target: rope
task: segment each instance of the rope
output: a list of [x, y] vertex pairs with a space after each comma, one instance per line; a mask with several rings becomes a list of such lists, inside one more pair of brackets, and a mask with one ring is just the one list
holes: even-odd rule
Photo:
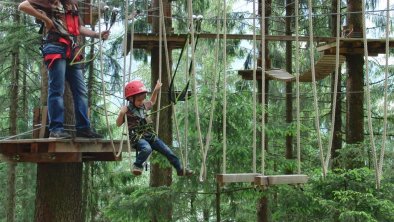
[[388, 104], [387, 106], [388, 86], [388, 78], [389, 70], [388, 66], [389, 52], [389, 43], [390, 23], [389, 8], [390, 4], [390, 0], [387, 0], [387, 7], [386, 22], [387, 26], [386, 27], [386, 46], [385, 50], [386, 56], [385, 73], [384, 94], [384, 127], [382, 139], [383, 143], [382, 142], [382, 147], [380, 153], [380, 157], [378, 167], [378, 183], [380, 186], [381, 176], [382, 178], [383, 165], [384, 155], [386, 146], [387, 130], [387, 110]]
[[[300, 83], [299, 79], [300, 75], [300, 65], [299, 34], [299, 20], [295, 18], [295, 28], [296, 34], [295, 38], [296, 44], [295, 42], [296, 57], [295, 62], [296, 84], [296, 132], [297, 136], [296, 139], [297, 161], [297, 170], [298, 174], [301, 174], [301, 149], [300, 142], [301, 144], [300, 131], [301, 126], [300, 119]], [[299, 12], [298, 6], [300, 1], [296, 0], [295, 1], [295, 17], [298, 18]]]
[[[224, 0], [223, 7], [223, 18], [224, 16], [223, 23], [223, 29], [224, 27], [223, 33], [224, 37], [223, 38], [223, 62], [224, 66], [223, 87], [223, 141], [222, 139], [223, 147], [223, 174], [227, 173], [226, 172], [226, 168], [227, 144], [227, 140], [226, 142], [227, 136], [227, 128], [226, 130], [227, 124], [226, 126], [227, 118], [227, 93], [226, 89], [227, 85], [227, 61], [226, 56], [227, 48], [226, 43], [227, 45], [227, 13], [226, 15], [227, 9], [227, 0]], [[192, 0], [187, 0], [190, 1]]]
[[[124, 29], [125, 31], [124, 36], [123, 55], [124, 59], [123, 80], [123, 86], [125, 86], [127, 81], [128, 83], [131, 79], [131, 70], [133, 58], [133, 53], [134, 47], [133, 43], [134, 33], [134, 16], [132, 16], [131, 21], [132, 22], [130, 46], [130, 53], [128, 73], [128, 79], [126, 82], [126, 74], [127, 76], [126, 69], [127, 48], [128, 40], [127, 36], [128, 32], [128, 9], [129, 1], [125, 1], [125, 12]], [[134, 170], [133, 169], [133, 162], [131, 153], [130, 134], [128, 127], [128, 122], [127, 115], [128, 114], [124, 115], [124, 122], [122, 130], [122, 135], [121, 139], [120, 150], [122, 150], [123, 143], [124, 137], [123, 138], [124, 132], [125, 131], [126, 131], [127, 151], [128, 149], [129, 159], [129, 163], [130, 171]], [[132, 5], [134, 12], [135, 3], [135, 1]], [[123, 105], [126, 105], [126, 100], [123, 100]], [[123, 98], [125, 98], [125, 93], [123, 90]]]
[[376, 150], [373, 131], [372, 124], [371, 110], [370, 91], [369, 69], [368, 54], [368, 48], [366, 34], [365, 13], [365, 0], [362, 0], [362, 19], [363, 37], [364, 49], [365, 71], [366, 85], [367, 89], [365, 93], [367, 98], [367, 104], [368, 128], [370, 132], [369, 136], [371, 141], [371, 146], [373, 158], [373, 162], [375, 170], [375, 180], [377, 189], [381, 188], [380, 187], [380, 182], [378, 176], [378, 167]]
[[[107, 128], [109, 132], [110, 141], [111, 147], [112, 145], [114, 155], [117, 157], [118, 157], [121, 155], [122, 149], [116, 151], [115, 145], [114, 145], [112, 132], [110, 128], [108, 116], [107, 106], [106, 97], [106, 91], [104, 81], [102, 81], [102, 94], [103, 98], [105, 115], [106, 123]], [[100, 74], [102, 79], [104, 79], [103, 60], [103, 43], [101, 34], [99, 36], [99, 44], [100, 64]], [[99, 8], [98, 11], [99, 24], [98, 27], [98, 32], [101, 33], [101, 24], [100, 25], [101, 17], [101, 8]], [[99, 0], [99, 5], [101, 5], [101, 0]]]
[[25, 135], [40, 129], [44, 127], [45, 126], [40, 125], [42, 124], [38, 124], [34, 126], [40, 126], [40, 127], [24, 132], [19, 134], [7, 137], [0, 139], [0, 141], [3, 141], [15, 138], [20, 136]]
[[[253, 44], [252, 48], [253, 54], [253, 105], [253, 144], [252, 165], [253, 173], [256, 173], [256, 160], [257, 132], [257, 115], [256, 111], [257, 103], [257, 95], [256, 90], [257, 86], [256, 81], [257, 83], [256, 72], [256, 43], [256, 3], [257, 2], [253, 1]], [[263, 75], [262, 73], [262, 77], [263, 79]]]
[[261, 135], [262, 139], [261, 150], [261, 171], [262, 175], [265, 175], [265, 140], [266, 142], [265, 135], [265, 120], [266, 122], [265, 116], [266, 112], [265, 107], [266, 100], [265, 99], [266, 94], [265, 93], [266, 89], [265, 87], [266, 83], [265, 74], [266, 67], [265, 48], [266, 47], [265, 40], [265, 31], [266, 33], [265, 24], [265, 1], [261, 1], [261, 48], [262, 68], [261, 66], [262, 72], [261, 76], [262, 80], [262, 99], [262, 104], [261, 102], [262, 108], [262, 123], [261, 121], [262, 126]]
[[[339, 50], [340, 38], [340, 15], [341, 14], [337, 13], [336, 21], [336, 25], [337, 29], [336, 30], [336, 56], [334, 84], [333, 91], [334, 89], [333, 100], [332, 108], [331, 125], [332, 125], [330, 134], [329, 143], [328, 147], [325, 162], [325, 166], [324, 164], [325, 169], [328, 169], [331, 156], [332, 145], [334, 136], [335, 122], [336, 113], [337, 95], [338, 94], [337, 90], [338, 86], [339, 64], [339, 54], [340, 48]], [[336, 10], [339, 12], [341, 3], [342, 2], [338, 1]]]
[[[185, 127], [184, 138], [185, 156], [184, 160], [182, 160], [185, 167], [186, 166], [188, 165], [188, 135], [189, 117], [189, 100], [187, 99], [185, 99], [185, 118], [184, 129]], [[188, 83], [189, 83], [190, 79], [188, 66], [185, 66], [185, 82]], [[189, 56], [185, 56], [186, 60], [186, 64], [189, 64]], [[186, 55], [189, 55], [189, 48], [187, 47]], [[184, 97], [187, 98], [187, 97], [188, 96]], [[186, 92], [187, 94], [187, 91]]]
[[[198, 134], [198, 139], [200, 147], [201, 152], [201, 156], [204, 157], [204, 145], [203, 145], [201, 129], [199, 114], [198, 102], [197, 89], [196, 73], [195, 68], [195, 56], [195, 52], [194, 47], [191, 52], [192, 69], [193, 83], [193, 87], [192, 87], [194, 95], [194, 109], [196, 121], [196, 125]], [[190, 22], [191, 41], [191, 45], [194, 46], [195, 44], [195, 38], [194, 21], [192, 16], [193, 14], [192, 1], [188, 0], [188, 10]], [[206, 167], [206, 161], [203, 157], [202, 160], [202, 170], [200, 173], [200, 181], [204, 181], [204, 175], [203, 177]]]
[[206, 170], [207, 172], [206, 165], [206, 161], [208, 152], [210, 145], [211, 139], [211, 135], [213, 124], [214, 112], [216, 103], [217, 89], [217, 78], [219, 70], [219, 41], [219, 33], [220, 21], [218, 20], [216, 25], [216, 30], [217, 36], [216, 34], [215, 51], [215, 71], [213, 85], [213, 93], [211, 101], [210, 117], [209, 121], [208, 132], [206, 138], [204, 153], [203, 158], [204, 163], [201, 167], [200, 176], [200, 181], [202, 177], [205, 181], [207, 175]]
[[322, 145], [321, 135], [320, 128], [319, 113], [318, 100], [317, 95], [316, 78], [314, 56], [314, 51], [312, 46], [314, 45], [313, 40], [313, 19], [312, 12], [313, 14], [312, 7], [312, 0], [308, 0], [308, 7], [309, 11], [308, 15], [309, 25], [309, 39], [310, 47], [312, 47], [310, 51], [310, 57], [312, 77], [312, 83], [314, 99], [314, 106], [316, 114], [315, 117], [315, 124], [317, 136], [320, 155], [321, 164], [323, 169], [323, 176], [325, 177], [327, 172], [324, 163], [324, 157]]
[[[163, 29], [161, 19], [164, 15], [163, 15], [161, 10], [159, 10], [159, 51], [159, 80], [161, 83], [162, 75], [162, 47]], [[156, 120], [155, 123], [156, 123], [155, 130], [157, 132], [159, 132], [160, 113], [161, 101], [161, 90], [160, 90], [158, 95], [157, 108]], [[163, 1], [159, 1], [159, 9], [162, 2]], [[150, 154], [147, 160], [147, 161], [149, 160], [151, 155]]]
[[[170, 86], [171, 76], [171, 69], [169, 57], [168, 43], [167, 39], [166, 26], [164, 18], [164, 8], [161, 0], [160, 3], [160, 12], [162, 16], [159, 18], [161, 18], [160, 21], [162, 29], [162, 34], [164, 38], [164, 43], [166, 63], [167, 73], [168, 79], [168, 83]], [[180, 137], [179, 126], [176, 116], [177, 110], [176, 112], [176, 107], [171, 103], [170, 105], [173, 109], [174, 124], [175, 124], [177, 139], [179, 142], [181, 147], [181, 141]], [[183, 164], [186, 164], [185, 161], [184, 155], [181, 148], [181, 158]], [[184, 167], [182, 168], [185, 168], [185, 165], [183, 165]]]

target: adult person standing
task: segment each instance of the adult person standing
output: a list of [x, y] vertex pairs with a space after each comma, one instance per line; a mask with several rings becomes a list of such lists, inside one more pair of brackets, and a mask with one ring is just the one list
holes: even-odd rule
[[82, 59], [82, 56], [77, 54], [79, 49], [77, 42], [77, 38], [79, 35], [106, 40], [109, 36], [109, 31], [95, 32], [81, 25], [78, 9], [77, 0], [26, 0], [19, 4], [19, 10], [24, 12], [42, 21], [45, 26], [45, 37], [41, 49], [48, 72], [48, 109], [50, 138], [71, 138], [71, 135], [64, 130], [64, 99], [65, 81], [69, 82], [70, 87], [73, 97], [74, 103], [76, 126], [76, 137], [97, 138], [102, 138], [102, 135], [95, 133], [90, 126], [90, 121], [88, 117], [87, 92], [87, 88], [84, 79], [82, 66], [79, 64], [71, 64], [71, 61], [78, 61]]

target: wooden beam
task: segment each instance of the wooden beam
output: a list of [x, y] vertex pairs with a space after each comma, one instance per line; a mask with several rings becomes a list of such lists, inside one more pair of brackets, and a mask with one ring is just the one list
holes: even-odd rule
[[262, 174], [254, 173], [241, 173], [239, 174], [218, 174], [216, 177], [217, 182], [222, 186], [227, 183], [233, 183], [246, 182], [253, 183], [255, 179], [253, 179], [257, 176], [261, 175]]
[[278, 185], [287, 184], [303, 184], [307, 182], [308, 181], [308, 177], [307, 175], [297, 174], [295, 175], [276, 175], [266, 176], [260, 175], [255, 177], [254, 183], [257, 185], [262, 186]]
[[82, 162], [82, 153], [58, 153], [54, 154], [46, 153], [17, 153], [19, 154], [5, 155], [7, 154], [0, 155], [0, 160], [6, 161], [9, 162], [24, 162], [43, 163], [63, 163], [78, 162]]
[[[147, 33], [134, 33], [134, 41], [144, 41], [159, 42], [159, 34]], [[296, 36], [272, 35], [266, 35], [265, 37], [266, 41], [296, 41]], [[249, 34], [227, 34], [226, 37], [227, 39], [238, 40], [253, 40], [253, 35]], [[183, 42], [187, 38], [187, 34], [167, 34], [167, 41], [172, 42]], [[312, 41], [319, 42], [336, 42], [336, 37], [323, 37], [315, 36]], [[355, 43], [353, 42], [362, 43], [364, 38], [340, 38], [340, 41], [342, 42]], [[217, 35], [214, 33], [198, 33], [199, 38], [210, 39], [216, 39]], [[369, 45], [371, 42], [385, 43], [385, 39], [367, 39]], [[302, 42], [309, 42], [309, 36], [299, 36], [298, 40]], [[256, 40], [261, 40], [261, 35], [256, 35]], [[224, 34], [219, 34], [220, 39], [224, 38]], [[394, 40], [390, 40], [390, 46], [394, 44]]]
[[[47, 139], [30, 139], [10, 140], [0, 141], [0, 153], [7, 154], [7, 155], [23, 153], [113, 153], [113, 148], [110, 140], [92, 139], [84, 139], [80, 138], [74, 139]], [[120, 147], [120, 140], [114, 140], [113, 143], [117, 152]], [[122, 152], [127, 152], [127, 141], [123, 141]]]

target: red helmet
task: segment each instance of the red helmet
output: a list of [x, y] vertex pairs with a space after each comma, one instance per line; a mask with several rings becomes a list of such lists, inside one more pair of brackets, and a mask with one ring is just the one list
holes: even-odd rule
[[124, 91], [125, 98], [127, 98], [131, 96], [138, 95], [136, 94], [144, 93], [148, 92], [145, 86], [142, 81], [138, 80], [134, 80], [126, 84]]

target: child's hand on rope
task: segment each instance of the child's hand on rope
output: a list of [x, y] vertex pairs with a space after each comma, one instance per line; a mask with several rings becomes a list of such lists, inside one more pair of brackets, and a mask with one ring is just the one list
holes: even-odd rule
[[154, 89], [154, 91], [156, 91], [160, 90], [160, 89], [162, 85], [163, 84], [159, 81], [161, 80], [158, 80]]
[[122, 114], [126, 114], [128, 110], [128, 107], [126, 106], [122, 106], [120, 112]]

